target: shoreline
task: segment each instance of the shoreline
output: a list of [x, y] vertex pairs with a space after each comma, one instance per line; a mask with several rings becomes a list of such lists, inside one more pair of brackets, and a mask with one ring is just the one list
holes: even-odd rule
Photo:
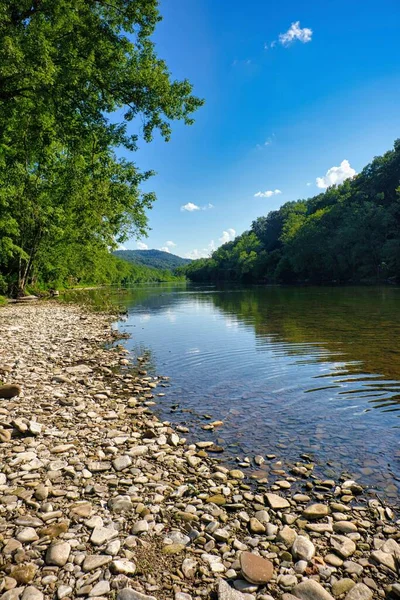
[[[306, 486], [312, 479], [312, 470], [305, 460], [297, 465], [297, 472], [282, 472], [280, 483], [258, 482], [259, 490], [253, 490], [241, 469], [228, 469], [206, 453], [211, 441], [187, 445], [182, 428], [174, 430], [169, 422], [161, 422], [151, 411], [154, 395], [161, 394], [165, 379], [148, 377], [142, 359], [133, 367], [123, 346], [104, 347], [118, 338], [112, 331], [113, 315], [89, 312], [76, 305], [44, 302], [8, 305], [0, 308], [0, 379], [22, 386], [22, 395], [0, 401], [0, 513], [1, 557], [0, 600], [42, 600], [46, 598], [117, 598], [121, 600], [199, 600], [217, 597], [221, 600], [266, 600], [292, 594], [283, 600], [331, 600], [331, 596], [348, 600], [366, 600], [388, 596], [400, 598], [399, 572], [400, 550], [400, 523], [390, 509], [375, 498], [362, 503], [364, 491], [358, 483], [327, 481], [321, 486]], [[292, 482], [304, 479], [305, 493], [291, 491]], [[255, 456], [256, 465], [266, 459]]]

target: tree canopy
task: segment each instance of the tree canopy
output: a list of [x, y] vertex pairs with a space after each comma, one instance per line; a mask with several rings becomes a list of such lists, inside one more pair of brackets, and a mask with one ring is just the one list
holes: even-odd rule
[[250, 230], [216, 250], [209, 259], [196, 260], [185, 268], [187, 276], [194, 281], [237, 281], [244, 282], [289, 283], [310, 282], [314, 283], [400, 281], [400, 140], [396, 140], [393, 149], [374, 159], [360, 174], [309, 199], [286, 203], [278, 209], [260, 217], [252, 223]]
[[191, 125], [193, 112], [204, 102], [192, 94], [192, 86], [187, 80], [173, 81], [165, 62], [157, 56], [151, 37], [160, 18], [157, 0], [115, 0], [108, 2], [101, 0], [0, 0], [0, 287], [22, 291], [28, 283], [43, 280], [55, 282], [88, 268], [83, 277], [93, 277], [93, 260], [112, 261], [110, 252], [131, 235], [145, 235], [147, 228], [146, 210], [152, 206], [154, 194], [141, 192], [141, 184], [152, 175], [151, 171], [141, 172], [134, 162], [120, 157], [122, 148], [131, 153], [137, 150], [138, 135], [149, 143], [157, 131], [166, 141], [170, 140], [172, 120], [180, 120]]

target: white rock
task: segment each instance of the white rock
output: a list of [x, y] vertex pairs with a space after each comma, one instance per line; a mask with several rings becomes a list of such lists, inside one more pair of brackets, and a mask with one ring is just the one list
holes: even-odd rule
[[67, 542], [59, 542], [51, 545], [48, 549], [46, 553], [45, 561], [47, 565], [63, 566], [67, 563], [71, 550], [71, 545]]
[[293, 556], [296, 560], [300, 560], [309, 561], [314, 557], [315, 553], [315, 547], [313, 543], [307, 538], [301, 535], [299, 535], [295, 540], [293, 544], [291, 549]]
[[136, 570], [136, 566], [133, 562], [126, 559], [114, 560], [110, 565], [110, 569], [113, 574], [121, 574], [129, 576], [135, 574]]
[[103, 580], [102, 580], [95, 584], [94, 586], [91, 590], [88, 595], [90, 597], [99, 597], [104, 596], [110, 593], [110, 585], [109, 581]]
[[267, 500], [270, 507], [274, 510], [278, 510], [290, 507], [290, 503], [283, 497], [279, 495], [271, 493], [266, 493], [265, 496]]
[[33, 586], [28, 586], [24, 591], [22, 596], [22, 600], [43, 600], [44, 596], [42, 592], [35, 587]]

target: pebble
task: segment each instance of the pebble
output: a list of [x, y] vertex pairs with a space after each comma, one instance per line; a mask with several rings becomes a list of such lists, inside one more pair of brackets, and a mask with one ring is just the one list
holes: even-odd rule
[[[0, 600], [84, 599], [147, 600], [157, 598], [197, 600], [218, 596], [220, 600], [329, 600], [332, 596], [349, 600], [370, 600], [374, 591], [379, 599], [389, 588], [396, 595], [397, 560], [400, 556], [400, 524], [391, 510], [376, 499], [354, 498], [363, 493], [362, 486], [349, 478], [343, 483], [314, 478], [312, 458], [306, 455], [291, 468], [279, 459], [269, 465], [264, 478], [252, 478], [253, 470], [264, 463], [264, 455], [237, 457], [237, 469], [207, 456], [225, 442], [218, 440], [189, 444], [177, 435], [168, 421], [162, 422], [150, 412], [158, 386], [167, 386], [167, 381], [147, 374], [142, 360], [138, 371], [123, 347], [112, 342], [109, 315], [85, 312], [80, 307], [41, 303], [0, 309], [3, 331], [0, 347], [14, 366], [4, 377], [24, 389], [16, 401], [0, 405], [0, 438], [2, 450], [0, 481], [1, 542], [0, 556], [3, 566]], [[219, 425], [213, 420], [208, 436]], [[179, 432], [188, 434], [188, 428], [181, 426]]]
[[314, 557], [315, 553], [315, 547], [313, 543], [307, 538], [301, 535], [296, 537], [292, 546], [292, 553], [294, 558], [298, 560], [303, 560], [308, 562]]
[[71, 545], [67, 542], [60, 542], [51, 545], [48, 549], [46, 553], [45, 561], [47, 565], [54, 565], [62, 567], [67, 563], [71, 550]]
[[44, 594], [34, 586], [30, 586], [26, 587], [22, 595], [22, 600], [43, 600], [44, 596]]
[[332, 600], [332, 597], [327, 590], [324, 589], [322, 585], [313, 579], [307, 579], [302, 582], [293, 588], [291, 593], [295, 596], [301, 600]]

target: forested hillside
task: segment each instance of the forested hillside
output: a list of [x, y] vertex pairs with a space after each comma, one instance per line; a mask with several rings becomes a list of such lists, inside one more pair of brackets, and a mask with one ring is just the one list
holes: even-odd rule
[[141, 171], [132, 159], [137, 148], [138, 130], [146, 142], [151, 142], [154, 133], [169, 141], [172, 121], [179, 120], [191, 125], [192, 114], [203, 102], [192, 94], [192, 85], [186, 80], [173, 80], [165, 62], [157, 56], [152, 36], [160, 17], [157, 0], [114, 1], [60, 0], [54, 1], [0, 0], [0, 293], [23, 294], [27, 286], [64, 285], [67, 281], [97, 283], [109, 278], [125, 279], [127, 266], [110, 253], [131, 236], [144, 235], [147, 229], [147, 211], [156, 199], [153, 193], [140, 191], [142, 184], [152, 175], [152, 171]]
[[393, 149], [372, 161], [356, 177], [311, 198], [286, 203], [280, 208], [260, 217], [252, 223], [251, 228], [233, 241], [225, 244], [216, 250], [210, 258], [195, 261], [186, 268], [186, 275], [193, 281], [281, 282], [286, 283], [306, 282], [321, 283], [336, 282], [341, 283], [358, 282], [400, 281], [400, 140], [396, 140]]
[[192, 260], [183, 258], [168, 252], [154, 249], [148, 250], [119, 250], [114, 252], [114, 255], [124, 260], [134, 264], [140, 264], [159, 269], [166, 269], [173, 270], [179, 267], [189, 264]]

